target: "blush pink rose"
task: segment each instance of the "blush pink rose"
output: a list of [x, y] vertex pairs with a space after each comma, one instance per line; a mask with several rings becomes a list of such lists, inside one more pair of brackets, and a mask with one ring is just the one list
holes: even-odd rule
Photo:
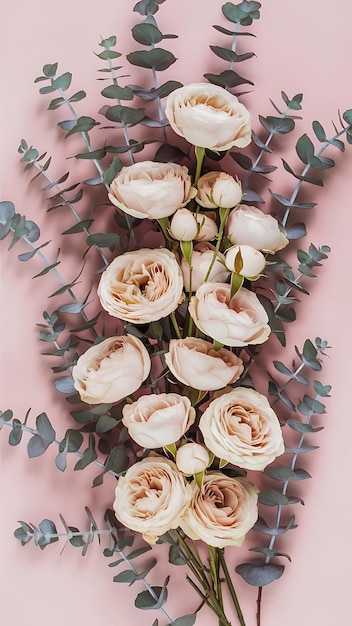
[[113, 506], [117, 519], [125, 526], [131, 530], [142, 533], [144, 540], [154, 545], [160, 536], [172, 529], [177, 528], [190, 503], [192, 489], [182, 474], [177, 468], [174, 462], [164, 457], [151, 455], [129, 467], [124, 477], [119, 477], [115, 493], [115, 500]]
[[284, 445], [280, 423], [276, 415], [265, 396], [250, 388], [237, 387], [230, 392], [222, 395], [211, 402], [200, 418], [199, 427], [203, 435], [205, 444], [217, 457], [244, 469], [261, 471], [277, 457], [284, 453]]
[[193, 493], [191, 504], [187, 510], [185, 515], [181, 521], [180, 525], [186, 535], [193, 539], [200, 539], [209, 545], [220, 548], [227, 546], [241, 546], [246, 534], [254, 525], [257, 520], [258, 514], [257, 504], [258, 492], [257, 488], [245, 478], [232, 478], [218, 471], [204, 474], [202, 489], [197, 486], [196, 481], [192, 481]]
[[186, 167], [172, 163], [160, 163], [149, 161], [143, 161], [122, 168], [110, 185], [109, 199], [116, 206], [126, 213], [138, 219], [158, 219], [172, 215], [177, 209], [183, 207], [190, 200], [191, 186], [191, 178]]
[[245, 244], [262, 251], [274, 253], [284, 248], [289, 242], [284, 232], [280, 230], [278, 222], [273, 216], [264, 213], [259, 209], [253, 206], [242, 205], [240, 204], [228, 215], [227, 225], [228, 237], [233, 245], [240, 244]]
[[243, 371], [243, 361], [229, 350], [224, 348], [216, 351], [213, 344], [200, 338], [190, 337], [182, 339], [172, 339], [169, 343], [169, 351], [165, 356], [165, 360], [172, 374], [181, 382], [195, 389], [212, 391], [220, 389], [238, 380]]
[[201, 285], [191, 299], [189, 310], [192, 318], [198, 328], [206, 335], [225, 345], [237, 347], [264, 343], [268, 338], [271, 332], [266, 311], [255, 294], [242, 286], [231, 299], [230, 297], [231, 291], [230, 285], [223, 283], [216, 283], [208, 282]]
[[139, 339], [131, 335], [112, 337], [90, 347], [78, 360], [72, 371], [75, 387], [83, 401], [90, 404], [107, 403], [117, 402], [139, 389], [142, 383], [149, 375], [151, 363], [147, 349]]
[[181, 270], [174, 254], [166, 249], [143, 249], [127, 252], [115, 258], [106, 269], [101, 276], [98, 288], [98, 294], [102, 306], [109, 314], [122, 320], [137, 324], [144, 324], [165, 317], [175, 310], [181, 300], [183, 285]]
[[243, 148], [251, 142], [251, 115], [244, 105], [239, 102], [237, 97], [227, 91], [222, 87], [207, 83], [195, 83], [176, 89], [168, 96], [165, 110], [165, 114], [174, 132], [183, 137], [192, 145], [216, 151], [223, 151], [235, 146]]
[[162, 447], [178, 441], [193, 423], [195, 419], [195, 409], [191, 406], [191, 402], [187, 397], [174, 393], [162, 393], [158, 394], [143, 395], [136, 401], [131, 404], [126, 404], [122, 409], [123, 417], [122, 421], [128, 431], [131, 438], [142, 447], [149, 449]]

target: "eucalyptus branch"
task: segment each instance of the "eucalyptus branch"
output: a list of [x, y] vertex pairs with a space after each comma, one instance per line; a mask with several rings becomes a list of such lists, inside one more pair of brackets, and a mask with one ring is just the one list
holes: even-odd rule
[[[58, 182], [53, 180], [44, 167], [35, 159], [28, 162], [33, 164], [36, 169], [46, 178], [50, 185], [50, 188], [53, 188], [57, 190], [57, 195], [64, 201], [65, 205], [70, 209], [74, 216], [77, 222], [81, 222], [82, 220], [72, 203], [67, 196], [65, 192], [61, 188]], [[104, 263], [106, 267], [110, 263], [99, 245], [94, 244]], [[84, 226], [81, 230], [88, 236], [92, 235], [88, 227]]]
[[[305, 180], [298, 180], [295, 188], [293, 191], [289, 201], [289, 204], [286, 208], [281, 224], [285, 227], [293, 205], [294, 204], [302, 185]], [[325, 152], [327, 148], [339, 139], [342, 135], [346, 134], [350, 127], [345, 127], [340, 131], [335, 133], [335, 135], [325, 141], [319, 150], [316, 153], [315, 151], [313, 156], [318, 159]], [[303, 169], [299, 177], [305, 177], [313, 165], [309, 161]]]
[[[2, 419], [0, 423], [0, 430], [3, 425], [13, 428], [14, 424], [18, 424], [18, 428], [23, 432], [30, 434], [30, 435], [42, 438], [42, 433], [37, 429], [28, 426], [15, 418], [13, 419], [11, 418], [10, 420], [6, 420]], [[107, 473], [108, 473], [115, 477], [119, 477], [120, 473], [115, 472], [112, 470], [107, 470], [104, 464], [96, 459], [92, 461], [93, 464], [102, 469]], [[73, 450], [72, 453], [81, 459], [83, 458], [84, 454], [78, 450]], [[58, 448], [63, 443], [55, 438], [49, 442], [55, 444]], [[0, 418], [5, 414], [0, 413]]]
[[[74, 120], [77, 122], [79, 118], [75, 110], [65, 92], [62, 88], [58, 88], [61, 97], [68, 107], [72, 115]], [[103, 174], [103, 170], [98, 160], [94, 158], [92, 160], [97, 170], [101, 180], [101, 182], [105, 187], [108, 192], [109, 187], [104, 181]], [[86, 146], [89, 153], [93, 152], [90, 142], [89, 132], [81, 130], [80, 133]]]
[[[289, 467], [293, 472], [295, 469], [297, 460], [301, 450], [302, 450], [305, 437], [307, 433], [303, 432], [300, 437], [297, 446], [296, 450], [293, 454], [291, 462]], [[274, 529], [277, 531], [280, 525], [283, 506], [279, 503], [277, 510], [276, 521]], [[288, 486], [291, 479], [287, 478], [289, 479], [284, 480], [281, 491], [282, 495], [286, 495]], [[269, 544], [269, 550], [273, 550], [277, 535], [273, 534], [271, 537]], [[314, 415], [314, 411], [311, 411], [307, 416], [304, 424], [309, 425], [311, 421], [312, 416]], [[268, 553], [265, 557], [265, 563], [269, 563], [272, 557]], [[318, 402], [321, 396], [317, 393], [314, 400]]]
[[[51, 271], [62, 286], [62, 287], [69, 287], [65, 291], [69, 294], [72, 299], [74, 303], [79, 309], [85, 323], [89, 323], [89, 319], [84, 311], [84, 303], [80, 302], [77, 298], [72, 288], [67, 286], [69, 285], [61, 274], [57, 269], [58, 262], [56, 261], [52, 263], [34, 244], [26, 235], [22, 235], [21, 238], [39, 257], [42, 261], [45, 266], [45, 274], [47, 271]], [[93, 326], [88, 326], [96, 339], [98, 336]], [[15, 233], [15, 228], [10, 227], [9, 231], [10, 230]], [[38, 277], [41, 273], [37, 275]]]
[[[65, 538], [73, 545], [77, 547], [83, 547], [82, 555], [85, 555], [89, 544], [91, 544], [95, 536], [100, 541], [100, 537], [105, 536], [110, 537], [113, 548], [113, 552], [117, 552], [122, 560], [129, 568], [133, 576], [132, 582], [137, 580], [141, 582], [150, 595], [157, 603], [159, 599], [154, 589], [147, 580], [143, 572], [139, 573], [131, 559], [144, 553], [149, 547], [143, 548], [134, 552], [130, 555], [126, 555], [123, 549], [119, 547], [119, 541], [116, 535], [117, 530], [108, 519], [106, 511], [105, 517], [108, 527], [107, 529], [99, 529], [88, 507], [85, 507], [90, 523], [90, 527], [88, 531], [80, 531], [74, 527], [69, 527], [61, 515], [60, 516], [66, 532], [58, 533], [55, 525], [51, 520], [45, 519], [37, 526], [25, 522], [21, 522], [21, 526], [15, 531], [15, 537], [21, 541], [22, 545], [26, 545], [32, 538], [43, 550], [46, 546]], [[174, 622], [162, 606], [159, 606], [158, 609], [171, 626]], [[151, 568], [156, 564], [153, 561]]]
[[[112, 80], [114, 86], [118, 88], [118, 83], [115, 70], [112, 63], [110, 56], [107, 60]], [[128, 127], [125, 121], [121, 121], [121, 127], [123, 132], [124, 138], [126, 145], [130, 145], [130, 140], [128, 131]], [[135, 163], [133, 152], [131, 147], [128, 151], [128, 153], [131, 165]], [[123, 105], [120, 98], [116, 98], [117, 105], [119, 106]], [[131, 217], [129, 216], [125, 215], [128, 217]]]

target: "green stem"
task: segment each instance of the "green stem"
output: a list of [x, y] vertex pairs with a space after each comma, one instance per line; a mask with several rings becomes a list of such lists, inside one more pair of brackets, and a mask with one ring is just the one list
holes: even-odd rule
[[228, 588], [233, 602], [236, 609], [237, 615], [241, 626], [246, 626], [236, 592], [230, 575], [227, 566], [225, 559], [223, 549], [217, 549], [218, 555], [219, 560], [224, 573]]
[[[176, 529], [175, 534], [176, 534], [178, 543], [176, 544], [181, 550], [188, 566], [201, 585], [204, 591], [204, 594], [195, 583], [188, 576], [187, 579], [193, 587], [206, 603], [218, 617], [220, 626], [231, 626], [225, 615], [222, 603], [222, 598], [217, 596], [216, 587], [216, 574], [214, 579], [213, 571], [211, 574], [211, 585], [205, 573], [205, 567], [198, 554], [195, 554], [188, 545], [180, 532]], [[171, 533], [168, 534], [173, 538], [172, 537]]]
[[217, 237], [216, 245], [214, 251], [212, 259], [205, 277], [204, 281], [205, 283], [208, 279], [213, 266], [217, 258], [218, 253], [220, 249], [221, 244], [225, 226], [230, 209], [226, 208], [219, 207], [220, 221], [219, 231]]
[[177, 321], [175, 315], [173, 311], [171, 314], [170, 312], [170, 318], [174, 329], [177, 337], [179, 339], [183, 338], [182, 337]]
[[197, 163], [196, 167], [196, 171], [194, 179], [194, 185], [195, 187], [198, 183], [200, 177], [204, 158], [205, 154], [205, 148], [196, 146], [195, 147], [196, 163]]

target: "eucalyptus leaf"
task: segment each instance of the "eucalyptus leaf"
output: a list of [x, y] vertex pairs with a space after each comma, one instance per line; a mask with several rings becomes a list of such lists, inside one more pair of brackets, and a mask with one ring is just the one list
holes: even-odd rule
[[135, 607], [144, 610], [154, 610], [158, 609], [164, 605], [167, 599], [168, 593], [166, 586], [161, 587], [159, 586], [154, 586], [150, 588], [152, 589], [153, 594], [149, 591], [144, 591], [137, 595], [135, 602]]
[[247, 583], [258, 587], [262, 587], [276, 580], [282, 576], [285, 569], [283, 565], [275, 564], [253, 563], [244, 563], [236, 566], [236, 571]]
[[164, 49], [160, 48], [155, 48], [150, 50], [144, 51], [143, 50], [132, 52], [126, 55], [127, 60], [133, 65], [150, 69], [154, 69], [156, 71], [163, 71], [172, 65], [176, 61], [176, 57], [170, 52]]

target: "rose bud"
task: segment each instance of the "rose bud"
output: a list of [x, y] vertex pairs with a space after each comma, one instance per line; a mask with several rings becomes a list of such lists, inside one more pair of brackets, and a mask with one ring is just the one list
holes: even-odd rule
[[170, 233], [175, 240], [182, 241], [191, 241], [195, 239], [198, 232], [199, 227], [193, 213], [187, 209], [183, 208], [177, 210], [174, 214], [171, 220], [170, 227]]
[[198, 203], [203, 207], [209, 209], [217, 207], [230, 208], [234, 207], [240, 203], [243, 195], [241, 184], [230, 175], [224, 172], [215, 171], [211, 171], [200, 177], [197, 186], [197, 194], [196, 198]]
[[193, 442], [182, 445], [177, 451], [175, 460], [178, 468], [182, 473], [188, 476], [194, 475], [204, 471], [208, 466], [210, 462], [210, 455], [207, 449], [203, 445]]
[[195, 238], [195, 241], [211, 241], [217, 237], [218, 231], [218, 227], [215, 221], [208, 216], [199, 212], [196, 217], [199, 227], [199, 231]]
[[212, 198], [216, 205], [223, 208], [232, 208], [239, 204], [242, 198], [242, 188], [239, 182], [238, 182], [230, 175], [224, 172], [221, 172], [215, 181], [212, 188]]
[[[266, 264], [266, 260], [263, 254], [259, 251], [247, 245], [237, 245], [228, 249], [225, 254], [225, 260], [226, 266], [230, 271], [235, 272], [248, 279], [256, 277], [261, 274]], [[236, 268], [236, 259], [239, 259], [241, 267], [239, 271]]]

